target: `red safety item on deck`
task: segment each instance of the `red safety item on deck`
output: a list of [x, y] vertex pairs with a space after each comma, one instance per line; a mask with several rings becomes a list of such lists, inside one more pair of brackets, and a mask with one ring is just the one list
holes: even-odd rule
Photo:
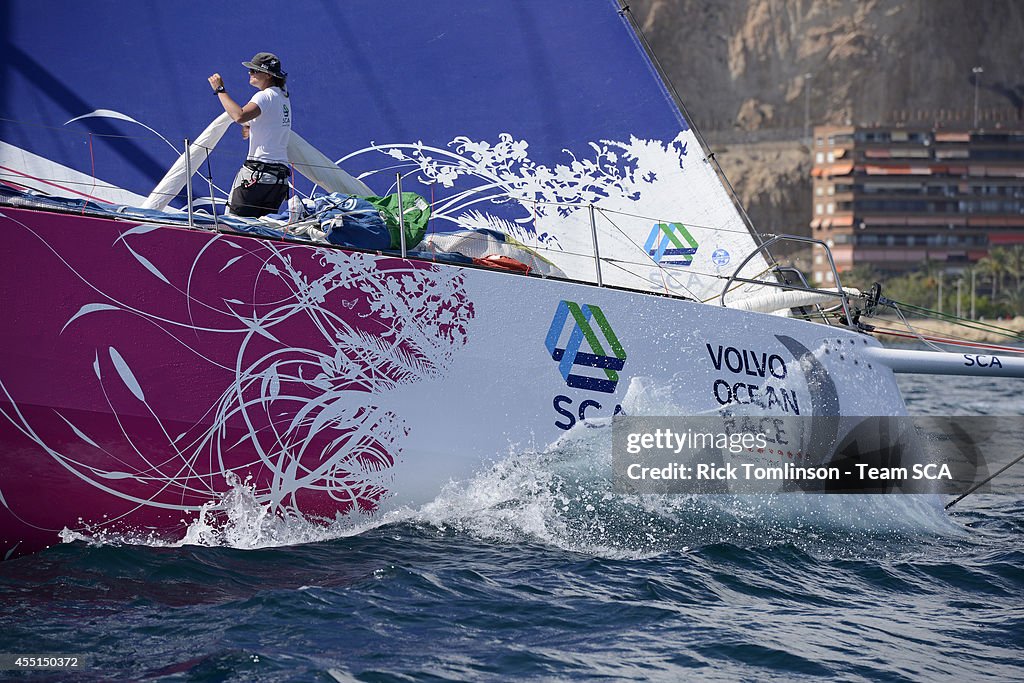
[[527, 274], [531, 271], [530, 266], [510, 257], [494, 254], [472, 259], [473, 263], [478, 265]]

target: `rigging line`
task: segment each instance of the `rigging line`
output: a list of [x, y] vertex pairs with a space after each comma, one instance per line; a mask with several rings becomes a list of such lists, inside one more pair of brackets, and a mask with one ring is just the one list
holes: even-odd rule
[[[74, 185], [84, 187], [90, 183], [80, 181], [52, 178], [42, 178], [0, 167], [0, 179], [4, 182], [14, 184], [20, 186], [38, 193], [45, 194], [42, 191], [16, 181], [27, 179], [39, 181], [49, 185], [55, 185], [58, 180], [65, 186]], [[61, 189], [65, 189], [85, 197], [89, 196], [86, 193], [66, 187], [61, 187]]]
[[960, 324], [969, 327], [985, 331], [1000, 332], [1010, 337], [1017, 338], [1021, 336], [1017, 331], [980, 321], [976, 321], [966, 318], [960, 317], [931, 309], [901, 302], [892, 302], [897, 303], [905, 308], [911, 309], [929, 314], [939, 320], [943, 320]]
[[[616, 260], [607, 260], [608, 265], [615, 267], [630, 275], [642, 279], [646, 284], [651, 284], [649, 280], [647, 280], [623, 267]], [[673, 292], [671, 293], [666, 293], [666, 295], [680, 300], [693, 301], [697, 301], [697, 299], [686, 297]], [[627, 286], [623, 286], [626, 290], [644, 293], [649, 293], [652, 291], [648, 289], [641, 289]], [[601, 260], [605, 263], [605, 258]]]
[[[972, 325], [966, 322], [952, 321], [934, 318], [926, 319], [936, 322], [943, 322], [957, 325], [968, 330], [973, 330], [979, 332], [997, 335], [1015, 341], [1022, 340], [1022, 334], [1013, 331], [1005, 332], [1001, 331], [1002, 328], [993, 327], [991, 328], [982, 326]], [[933, 330], [926, 330], [936, 334], [940, 334], [940, 332]]]
[[[0, 122], [6, 122], [28, 127], [40, 128], [45, 130], [58, 131], [68, 135], [80, 137], [82, 133], [74, 130], [70, 130], [62, 126], [53, 126], [4, 117], [0, 117]], [[148, 141], [153, 139], [149, 136], [87, 132], [88, 135], [100, 139], [110, 139], [141, 140]], [[337, 169], [341, 167], [336, 164], [332, 165], [314, 164], [301, 164], [310, 168], [333, 169]], [[209, 149], [202, 145], [197, 145], [193, 144], [194, 147], [201, 147], [205, 149]]]
[[[602, 256], [600, 261], [610, 263], [616, 263], [639, 267], [640, 266], [650, 266], [651, 263], [647, 261], [637, 261], [611, 256]], [[723, 280], [728, 279], [721, 275], [697, 270], [687, 270], [686, 274], [701, 278], [705, 278]], [[586, 256], [592, 259], [593, 253], [587, 254], [583, 254], [571, 252], [561, 252], [571, 254], [577, 256]], [[671, 275], [671, 271], [665, 267], [659, 267], [659, 270]], [[741, 280], [740, 284], [751, 284]], [[775, 283], [765, 283], [763, 284], [770, 285]]]
[[206, 163], [208, 171], [208, 179], [210, 187], [211, 210], [214, 220], [214, 228], [216, 232], [220, 232], [217, 215], [217, 208], [215, 199], [213, 178], [212, 177], [212, 167], [210, 161], [210, 150], [206, 148]]
[[[662, 278], [662, 285], [666, 290], [670, 289], [668, 282], [672, 283], [687, 293], [691, 299], [695, 301], [699, 300], [696, 294], [677, 278], [675, 274], [655, 261], [649, 253], [634, 242], [613, 222], [609, 220], [613, 226], [629, 240], [632, 244], [643, 252], [649, 261], [637, 262], [618, 259], [620, 262], [635, 266], [642, 266], [652, 264], [656, 267]], [[690, 275], [706, 276], [707, 274], [701, 273], [693, 270]], [[611, 263], [616, 259], [606, 258], [605, 260]], [[650, 280], [641, 276], [633, 274], [649, 282]]]
[[[606, 220], [637, 249], [646, 255], [650, 263], [657, 267], [661, 272], [663, 279], [668, 279], [677, 285], [695, 300], [700, 300], [686, 285], [676, 279], [674, 275], [654, 260], [652, 256], [613, 221], [605, 214], [601, 208], [595, 206], [595, 208], [602, 216]], [[631, 265], [646, 265], [647, 261], [635, 263]]]
[[1024, 459], [1024, 451], [1019, 456], [995, 473], [973, 487], [966, 492], [944, 506], [944, 509], [948, 510], [956, 504], [979, 489], [980, 488], [1011, 467]]
[[[574, 202], [559, 202], [534, 198], [516, 197], [509, 193], [509, 201], [516, 201], [521, 203], [530, 202], [536, 205], [576, 208], [585, 208], [589, 204]], [[680, 222], [689, 228], [719, 232], [735, 233], [741, 235], [749, 235], [749, 231], [715, 226], [703, 225], [684, 220]], [[610, 213], [618, 215], [650, 221], [664, 222], [663, 219], [619, 210], [610, 209], [594, 204], [594, 208], [604, 214]]]
[[[956, 337], [942, 336], [946, 334], [940, 331], [919, 325], [917, 329], [911, 330], [917, 335], [931, 341], [941, 344], [947, 344], [970, 343], [973, 341], [965, 337]], [[882, 331], [882, 333], [890, 333], [894, 336], [906, 336], [898, 334], [898, 330], [875, 326], [872, 330]], [[1015, 349], [1012, 347], [997, 345], [992, 348], [997, 348], [1006, 349], [1016, 353], [1024, 353], [1024, 349]], [[919, 338], [914, 336], [908, 336], [908, 338]]]
[[[83, 197], [89, 197], [85, 193], [67, 186], [72, 185], [80, 185], [84, 187], [85, 183], [70, 180], [65, 181], [58, 179], [49, 179], [33, 176], [0, 166], [0, 168], [10, 172], [8, 173], [0, 172], [0, 179], [7, 178], [6, 182], [14, 182], [9, 179], [13, 177], [16, 178], [34, 180], [53, 187], [70, 192]], [[31, 191], [32, 194], [37, 194], [47, 197], [53, 196], [37, 188], [20, 183], [13, 183]], [[114, 202], [101, 198], [93, 197], [95, 201], [107, 204], [113, 204]], [[118, 190], [121, 189], [113, 186], [107, 186], [106, 189], [113, 189]]]
[[[637, 261], [614, 257], [602, 256], [600, 261], [612, 264], [623, 264], [633, 266], [652, 266], [652, 261]], [[790, 287], [774, 281], [756, 281], [752, 278], [749, 281], [736, 279], [737, 285], [728, 291], [733, 291], [747, 284], [758, 284], [768, 287], [782, 288], [789, 289]], [[687, 274], [697, 277], [721, 280], [728, 280], [728, 277], [717, 273], [713, 273], [696, 270], [687, 270]], [[593, 253], [585, 253], [562, 250], [541, 250], [537, 251], [557, 251], [563, 254], [580, 257], [593, 258]], [[660, 271], [668, 275], [672, 274], [669, 269], [658, 265]], [[754, 276], [755, 278], [771, 271], [771, 266]], [[464, 239], [487, 239], [467, 237]], [[710, 301], [719, 295], [703, 301]], [[637, 277], [642, 277], [634, 273], [630, 273]], [[685, 288], [680, 282], [679, 286]], [[831, 294], [838, 296], [835, 292]], [[697, 299], [693, 300], [702, 301]]]
[[[926, 337], [936, 343], [973, 348], [1002, 351], [1007, 353], [1024, 354], [1024, 349], [980, 342], [962, 339], [955, 339], [936, 336]], [[895, 330], [876, 326], [870, 331], [886, 336], [892, 336], [913, 339], [917, 338], [913, 335]]]
[[[721, 227], [707, 226], [683, 220], [678, 222], [683, 223], [686, 227], [712, 231], [734, 233], [744, 235], [748, 235], [750, 231]], [[629, 217], [638, 218], [645, 220], [662, 222], [662, 219], [658, 218], [600, 207], [595, 204], [595, 208], [607, 213], [612, 213]], [[547, 203], [542, 201], [541, 203]]]
[[930, 319], [939, 322], [946, 322], [958, 325], [964, 328], [987, 333], [996, 334], [1014, 340], [1018, 340], [1022, 338], [1021, 333], [1013, 330], [992, 325], [987, 325], [983, 323], [979, 323], [965, 319], [954, 317], [945, 317], [931, 316]]
[[790, 316], [792, 319], [801, 320], [811, 321], [812, 320], [816, 322], [822, 318], [824, 312], [814, 312], [812, 313], [808, 313], [794, 314]]
[[[0, 168], [0, 178], [4, 178], [8, 179], [15, 178], [24, 178], [28, 177], [46, 183], [50, 185], [54, 185], [58, 182], [66, 186], [79, 186], [83, 188], [90, 185], [90, 182], [63, 178], [49, 178], [33, 176], [13, 170]], [[122, 188], [110, 185], [105, 183], [105, 189], [112, 189], [121, 190]], [[79, 192], [84, 196], [90, 196], [83, 192]], [[99, 199], [94, 196], [93, 199]], [[76, 192], [78, 190], [71, 190]]]
[[[754, 280], [772, 271], [774, 266], [769, 265], [767, 268], [754, 275], [750, 280]], [[737, 281], [736, 285], [732, 288], [728, 289], [726, 293], [733, 292], [740, 288], [745, 284], [751, 284], [753, 283]], [[781, 287], [780, 283], [769, 281], [765, 281], [763, 286], [777, 287]], [[705, 300], [701, 300], [702, 303], [708, 303], [719, 298], [721, 294], [719, 293]], [[728, 278], [719, 274], [707, 274], [707, 276], [716, 277], [714, 278], [727, 280]]]
[[897, 312], [901, 320], [907, 327], [910, 331], [916, 335], [916, 337], [926, 345], [936, 351], [943, 352], [943, 350], [929, 341], [909, 323], [902, 311], [898, 306], [894, 304], [893, 307]]
[[[971, 319], [965, 318], [941, 311], [904, 302], [895, 302], [907, 308], [925, 312], [940, 318], [956, 321], [970, 321]], [[999, 328], [988, 323], [979, 323], [984, 325], [993, 327], [997, 329], [1007, 329], [1005, 328]]]
[[661, 77], [671, 91], [677, 106], [682, 114], [685, 121], [696, 137], [707, 159], [711, 160], [718, 176], [723, 180], [724, 184], [732, 198], [734, 205], [751, 234], [760, 246], [763, 241], [754, 227], [731, 183], [721, 167], [703, 136], [695, 125], [686, 108], [674, 84], [670, 78], [630, 9], [629, 5], [619, 0], [620, 6], [619, 14], [627, 16], [630, 22]]
[[[4, 117], [0, 117], [0, 122], [12, 123], [21, 126], [44, 129], [45, 130], [61, 132], [70, 135], [80, 136], [82, 133], [78, 131], [69, 129], [63, 126], [54, 126]], [[136, 140], [153, 140], [150, 136], [103, 133], [93, 133], [96, 137], [101, 138]]]
[[[748, 230], [759, 246], [764, 242], [763, 236], [753, 224], [730, 180], [718, 162], [715, 152], [710, 152], [707, 158], [711, 160], [713, 163], [718, 175], [724, 183], [733, 199], [733, 202]], [[766, 251], [761, 252], [767, 256], [765, 260], [775, 266], [780, 266], [773, 255], [770, 251]]]
[[[95, 159], [94, 154], [92, 133], [90, 132], [88, 137], [89, 143], [89, 150], [91, 166], [91, 172], [93, 183], [89, 193], [89, 199], [93, 199], [93, 196], [96, 186]], [[83, 203], [82, 215], [84, 215], [85, 207]]]

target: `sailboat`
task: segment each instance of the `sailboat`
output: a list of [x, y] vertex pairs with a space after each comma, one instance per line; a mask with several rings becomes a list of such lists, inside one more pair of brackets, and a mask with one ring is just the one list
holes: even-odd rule
[[[571, 431], [644, 411], [638, 396], [660, 396], [652, 414], [827, 417], [906, 415], [894, 370], [1021, 376], [1024, 362], [1009, 357], [888, 350], [858, 327], [851, 296], [790, 283], [746, 224], [706, 147], [659, 76], [627, 10], [610, 0], [486, 4], [374, 2], [295, 7], [257, 33], [237, 16], [279, 17], [279, 4], [248, 0], [241, 15], [227, 3], [169, 7], [131, 3], [65, 7], [56, 26], [34, 2], [5, 3], [8, 61], [0, 127], [0, 300], [4, 301], [0, 393], [0, 557], [33, 552], [70, 535], [135, 534], [171, 539], [234, 487], [245, 486], [270, 514], [328, 523], [380, 514], [391, 507], [430, 501], [446, 483], [468, 476], [518, 446], [542, 447]], [[319, 241], [292, 215], [271, 222], [231, 220], [220, 214], [227, 184], [244, 152], [220, 122], [205, 77], [270, 44], [295, 76], [291, 82], [308, 186], [295, 185], [296, 201], [366, 186], [379, 196], [414, 194], [429, 208], [425, 236], [417, 243], [365, 249]], [[794, 306], [813, 306], [824, 324], [792, 317]], [[82, 26], [102, 26], [111, 39], [97, 43]]]

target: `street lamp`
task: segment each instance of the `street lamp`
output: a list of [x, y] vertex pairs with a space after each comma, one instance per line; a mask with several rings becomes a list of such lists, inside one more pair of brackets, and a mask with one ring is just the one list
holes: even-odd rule
[[978, 66], [972, 68], [972, 72], [974, 75], [974, 107], [973, 126], [975, 130], [978, 128], [979, 110], [979, 93], [980, 75], [984, 71], [982, 67]]
[[803, 83], [805, 95], [805, 111], [804, 134], [805, 139], [810, 139], [809, 124], [810, 96], [809, 83], [812, 76], [809, 72], [803, 75]]
[[962, 286], [964, 281], [962, 274], [956, 282], [957, 289], [956, 290], [956, 318], [962, 318], [962, 311], [961, 300]]

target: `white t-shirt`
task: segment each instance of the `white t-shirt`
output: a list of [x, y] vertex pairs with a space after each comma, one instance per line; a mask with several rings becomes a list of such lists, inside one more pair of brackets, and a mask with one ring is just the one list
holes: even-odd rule
[[248, 159], [265, 162], [288, 163], [287, 149], [292, 125], [291, 103], [280, 88], [275, 86], [256, 92], [249, 102], [256, 104], [260, 109], [260, 115], [248, 123], [250, 130]]

